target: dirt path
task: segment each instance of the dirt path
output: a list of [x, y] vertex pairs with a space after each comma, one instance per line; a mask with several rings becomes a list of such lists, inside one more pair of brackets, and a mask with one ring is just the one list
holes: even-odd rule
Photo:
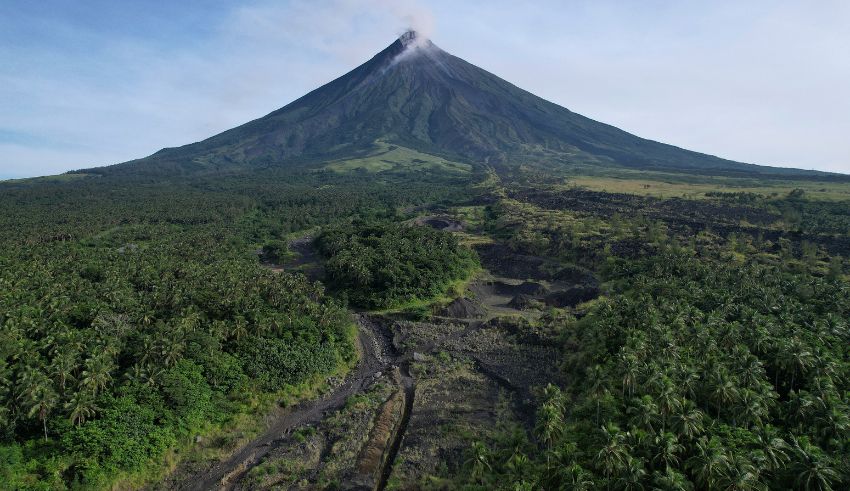
[[345, 380], [342, 384], [320, 399], [303, 402], [293, 407], [270, 426], [263, 434], [244, 446], [226, 460], [217, 464], [211, 469], [200, 472], [185, 481], [179, 489], [198, 491], [206, 491], [212, 489], [229, 489], [236, 483], [252, 468], [261, 462], [267, 454], [285, 442], [286, 438], [293, 430], [306, 424], [315, 424], [322, 420], [328, 413], [343, 407], [348, 397], [364, 391], [375, 381], [377, 373], [397, 363], [395, 352], [389, 344], [382, 326], [366, 316], [358, 314], [357, 319], [359, 330], [358, 340], [362, 355], [357, 367]]

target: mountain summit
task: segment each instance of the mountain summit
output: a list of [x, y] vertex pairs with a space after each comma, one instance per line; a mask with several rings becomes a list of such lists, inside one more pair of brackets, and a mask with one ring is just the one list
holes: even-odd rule
[[730, 161], [641, 138], [575, 113], [521, 89], [488, 72], [446, 52], [414, 31], [408, 31], [377, 55], [354, 70], [263, 117], [194, 144], [165, 149], [149, 157], [129, 163], [134, 168], [145, 163], [156, 169], [174, 165], [183, 170], [227, 166], [286, 166], [369, 154], [380, 141], [475, 165], [509, 167], [521, 164], [562, 165], [592, 165], [704, 172], [778, 172], [772, 169]]

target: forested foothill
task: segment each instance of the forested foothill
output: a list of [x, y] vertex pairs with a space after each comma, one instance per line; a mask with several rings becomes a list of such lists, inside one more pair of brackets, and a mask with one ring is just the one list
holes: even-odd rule
[[[309, 171], [264, 170], [217, 176], [193, 175], [159, 182], [155, 177], [72, 174], [43, 180], [3, 182], [0, 251], [0, 428], [0, 474], [6, 487], [29, 489], [138, 487], [161, 479], [191, 453], [196, 443], [261, 418], [272, 406], [312, 396], [329, 376], [341, 376], [358, 362], [352, 311], [395, 311], [384, 320], [401, 343], [419, 343], [410, 371], [419, 386], [405, 440], [387, 485], [489, 489], [847, 489], [850, 430], [850, 304], [847, 278], [848, 200], [797, 191], [776, 193], [770, 180], [745, 192], [723, 185], [697, 196], [660, 197], [646, 193], [605, 192], [544, 171], [491, 169], [461, 175], [454, 170], [332, 170], [318, 166]], [[254, 483], [310, 479], [311, 473], [269, 459], [247, 475]], [[323, 270], [315, 283], [286, 265], [301, 253], [290, 245], [307, 237]], [[471, 413], [491, 416], [431, 432], [425, 416], [432, 411], [465, 422]], [[347, 438], [339, 416], [299, 439]], [[316, 483], [342, 485], [331, 459]], [[478, 412], [467, 413], [462, 387], [477, 393]], [[346, 416], [371, 425], [370, 416], [352, 412], [359, 394], [345, 406]], [[442, 464], [416, 460], [449, 447]], [[384, 395], [394, 387], [383, 382], [371, 390]], [[221, 448], [236, 444], [219, 435]]]

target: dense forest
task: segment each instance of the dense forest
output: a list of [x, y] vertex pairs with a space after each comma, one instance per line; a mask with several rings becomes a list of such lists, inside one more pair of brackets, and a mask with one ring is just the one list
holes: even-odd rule
[[[696, 200], [601, 192], [563, 185], [563, 177], [534, 173], [410, 171], [395, 168], [385, 173], [259, 171], [220, 178], [194, 176], [166, 181], [76, 175], [2, 184], [0, 225], [7, 231], [0, 240], [0, 475], [9, 489], [98, 489], [112, 486], [141, 487], [165, 476], [196, 442], [266, 413], [273, 406], [314, 396], [330, 376], [342, 376], [359, 362], [350, 307], [420, 320], [439, 310], [446, 317], [446, 296], [476, 294], [451, 290], [499, 263], [521, 281], [544, 277], [552, 288], [571, 280], [592, 294], [567, 305], [532, 301], [488, 323], [474, 321], [460, 333], [515, 322], [525, 334], [515, 339], [557, 351], [559, 359], [534, 369], [541, 374], [558, 373], [547, 382], [521, 388], [531, 424], [497, 424], [484, 433], [461, 432], [466, 450], [440, 472], [440, 486], [474, 489], [843, 489], [850, 485], [850, 351], [846, 201], [815, 199], [798, 190], [786, 194], [726, 191], [722, 186]], [[290, 241], [310, 236], [325, 275], [314, 283], [298, 272], [267, 267], [293, 258]], [[458, 222], [461, 232], [438, 231], [415, 220], [434, 209]], [[450, 367], [453, 355], [442, 353], [438, 362]]]
[[[29, 472], [40, 472], [50, 486], [60, 486], [63, 479], [96, 485], [111, 474], [156, 460], [181, 439], [203, 431], [208, 424], [219, 424], [246, 402], [244, 394], [303, 383], [311, 374], [331, 371], [339, 364], [352, 362], [351, 324], [342, 308], [324, 298], [320, 289], [298, 276], [261, 271], [219, 245], [220, 236], [168, 228], [162, 230], [141, 228], [109, 233], [83, 245], [67, 241], [21, 249], [20, 254], [3, 257], [0, 304], [3, 354], [3, 428], [6, 435], [31, 436], [23, 448], [17, 445], [3, 447], [8, 460], [21, 464], [9, 473], [25, 482]], [[42, 458], [61, 453], [68, 460], [52, 458], [31, 469], [30, 452]]]
[[[577, 319], [542, 318], [542, 330], [556, 334], [548, 341], [560, 345], [566, 385], [541, 388], [533, 430], [528, 436], [509, 427], [494, 439], [474, 443], [466, 458], [465, 480], [472, 488], [549, 489], [845, 489], [850, 483], [850, 307], [845, 263], [846, 233], [837, 235], [834, 225], [846, 220], [845, 203], [807, 202], [798, 191], [782, 197], [715, 192], [708, 195], [715, 202], [696, 202], [670, 213], [670, 201], [635, 198], [627, 195], [585, 194], [583, 203], [570, 202], [569, 193], [516, 192], [517, 200], [503, 200], [490, 208], [490, 232], [508, 240], [515, 249], [549, 255], [592, 268], [605, 277], [607, 294]], [[765, 218], [762, 227], [742, 226], [736, 222], [746, 215]], [[709, 219], [693, 220], [700, 208], [714, 209]], [[802, 222], [798, 216], [812, 213], [819, 217]], [[681, 223], [704, 228], [699, 233]], [[714, 231], [728, 229], [725, 238]]]
[[0, 246], [0, 479], [8, 489], [105, 488], [117, 483], [143, 483], [167, 470], [168, 453], [234, 422], [238, 414], [266, 410], [270, 394], [309, 392], [325, 376], [345, 370], [356, 362], [354, 346], [355, 327], [344, 304], [325, 295], [324, 287], [299, 274], [271, 271], [261, 266], [255, 252], [262, 244], [281, 240], [291, 232], [355, 217], [384, 216], [402, 207], [453, 198], [462, 182], [439, 176], [440, 186], [419, 186], [420, 175], [401, 177], [391, 186], [348, 175], [322, 173], [285, 175], [246, 174], [222, 180], [198, 178], [161, 181], [63, 176], [41, 180], [2, 183], [0, 222], [4, 230]]
[[451, 281], [467, 276], [477, 263], [472, 251], [459, 245], [457, 238], [451, 234], [425, 227], [382, 223], [369, 224], [356, 223], [348, 226], [339, 226], [325, 230], [317, 239], [317, 248], [328, 259], [325, 265], [328, 281], [345, 292], [352, 304], [369, 308], [387, 308], [420, 298], [430, 298], [443, 292]]
[[600, 304], [583, 320], [558, 327], [568, 348], [563, 368], [575, 380], [564, 391], [548, 386], [538, 411], [535, 435], [539, 445], [529, 447], [477, 446], [469, 471], [472, 480], [487, 487], [506, 481], [547, 489], [768, 489], [841, 489], [846, 482], [850, 436], [850, 410], [847, 399], [850, 372], [847, 283], [836, 278], [791, 273], [775, 266], [730, 264], [694, 257], [693, 252], [666, 250], [657, 255], [614, 265], [610, 278], [620, 281], [617, 296]]

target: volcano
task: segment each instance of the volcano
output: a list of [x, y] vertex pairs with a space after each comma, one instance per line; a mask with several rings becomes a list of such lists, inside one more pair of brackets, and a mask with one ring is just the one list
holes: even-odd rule
[[733, 174], [803, 173], [807, 172], [758, 166], [731, 161], [638, 137], [612, 126], [592, 120], [532, 94], [484, 70], [446, 52], [412, 30], [407, 32], [381, 52], [355, 69], [270, 114], [197, 143], [162, 150], [149, 157], [111, 167], [132, 171], [174, 169], [184, 172], [226, 168], [292, 166], [367, 155], [381, 143], [395, 145], [471, 165], [505, 168], [526, 164], [553, 167], [572, 165]]

